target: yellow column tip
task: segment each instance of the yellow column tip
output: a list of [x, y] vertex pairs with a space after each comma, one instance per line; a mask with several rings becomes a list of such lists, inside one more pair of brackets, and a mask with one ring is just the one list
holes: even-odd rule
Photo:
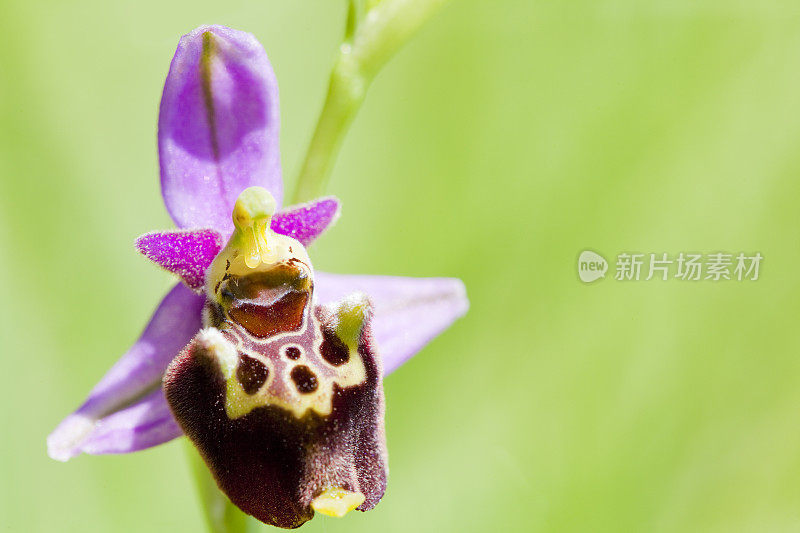
[[353, 492], [340, 488], [328, 488], [311, 502], [311, 506], [315, 511], [328, 516], [337, 517], [342, 517], [362, 504], [365, 500], [364, 494], [357, 492]]

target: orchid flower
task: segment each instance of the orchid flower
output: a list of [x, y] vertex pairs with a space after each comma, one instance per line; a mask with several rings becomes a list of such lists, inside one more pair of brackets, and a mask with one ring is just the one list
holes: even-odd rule
[[136, 240], [137, 251], [181, 280], [161, 301], [141, 336], [96, 385], [80, 408], [65, 418], [47, 439], [49, 456], [63, 462], [79, 454], [113, 454], [140, 451], [186, 434], [201, 454], [223, 492], [241, 509], [267, 524], [296, 528], [318, 512], [339, 516], [352, 509], [369, 510], [377, 504], [385, 490], [387, 473], [382, 380], [468, 309], [463, 285], [458, 279], [339, 275], [314, 271], [306, 247], [338, 219], [340, 202], [332, 196], [281, 209], [282, 183], [278, 138], [279, 112], [277, 83], [265, 51], [252, 35], [220, 26], [203, 26], [182, 37], [171, 64], [161, 100], [158, 133], [162, 193], [167, 209], [179, 229], [145, 234]]

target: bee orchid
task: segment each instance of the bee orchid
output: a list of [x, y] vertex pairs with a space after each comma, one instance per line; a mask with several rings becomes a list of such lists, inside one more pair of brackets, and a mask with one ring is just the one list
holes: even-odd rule
[[317, 512], [337, 516], [374, 507], [383, 495], [388, 477], [382, 380], [468, 310], [463, 284], [457, 279], [330, 274], [315, 271], [306, 248], [338, 219], [340, 203], [334, 196], [284, 208], [279, 147], [278, 86], [265, 51], [252, 35], [220, 26], [202, 26], [181, 38], [167, 77], [160, 106], [158, 140], [163, 199], [178, 229], [149, 233], [136, 240], [137, 251], [179, 279], [157, 307], [143, 333], [92, 390], [84, 403], [55, 429], [47, 440], [49, 456], [62, 462], [80, 454], [129, 453], [155, 446], [185, 434], [195, 445], [223, 492], [243, 511], [270, 525], [297, 528]]

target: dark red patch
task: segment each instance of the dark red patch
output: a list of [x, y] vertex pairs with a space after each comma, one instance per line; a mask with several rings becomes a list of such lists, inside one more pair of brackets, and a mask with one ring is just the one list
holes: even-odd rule
[[345, 343], [331, 330], [327, 328], [323, 328], [323, 341], [320, 347], [321, 354], [325, 361], [334, 366], [339, 366], [349, 361], [349, 350]]
[[284, 352], [287, 358], [294, 360], [298, 360], [301, 355], [301, 351], [298, 347], [294, 346], [290, 346], [285, 348]]
[[315, 374], [311, 370], [310, 368], [304, 365], [300, 365], [293, 368], [290, 374], [299, 392], [305, 394], [312, 393], [318, 389], [318, 380]]
[[261, 361], [243, 354], [240, 357], [236, 373], [236, 377], [246, 393], [251, 395], [257, 392], [266, 381], [269, 374], [269, 370]]
[[264, 338], [272, 336], [280, 332], [296, 331], [302, 326], [303, 314], [309, 295], [305, 292], [289, 292], [275, 303], [267, 306], [246, 302], [236, 304], [229, 311], [231, 318], [241, 325], [252, 335], [259, 338]]

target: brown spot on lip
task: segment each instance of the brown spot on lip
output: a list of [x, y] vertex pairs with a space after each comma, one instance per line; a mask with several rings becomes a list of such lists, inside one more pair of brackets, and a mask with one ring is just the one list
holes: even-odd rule
[[300, 393], [307, 394], [312, 393], [318, 389], [318, 381], [316, 376], [306, 365], [300, 365], [292, 369], [291, 373], [291, 377]]
[[321, 354], [325, 361], [334, 366], [339, 366], [349, 361], [349, 350], [345, 343], [330, 329], [323, 328], [323, 341], [320, 347]]
[[298, 347], [294, 346], [290, 346], [284, 349], [285, 354], [289, 359], [294, 360], [298, 360], [301, 355], [301, 351]]
[[242, 386], [245, 392], [249, 395], [256, 393], [266, 381], [269, 375], [269, 370], [261, 361], [243, 354], [240, 357], [236, 373], [236, 378]]

